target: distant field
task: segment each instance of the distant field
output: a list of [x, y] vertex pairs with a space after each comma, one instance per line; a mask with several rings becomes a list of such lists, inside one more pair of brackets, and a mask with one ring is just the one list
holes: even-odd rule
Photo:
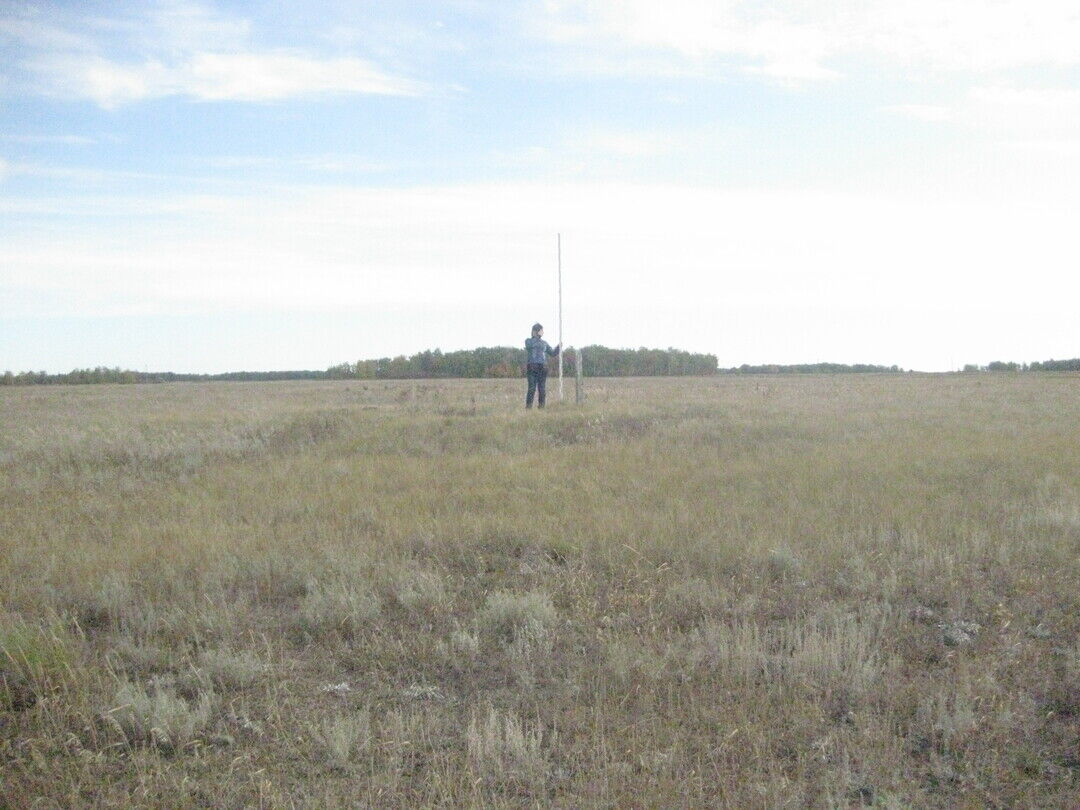
[[1049, 374], [885, 375], [589, 380], [589, 402], [523, 411], [524, 381], [235, 383], [0, 389], [0, 807], [516, 807], [767, 808], [1080, 807], [1080, 375]]

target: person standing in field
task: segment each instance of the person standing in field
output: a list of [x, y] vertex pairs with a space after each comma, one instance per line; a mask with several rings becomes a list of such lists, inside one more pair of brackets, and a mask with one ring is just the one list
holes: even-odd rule
[[543, 338], [543, 328], [541, 324], [537, 323], [532, 326], [532, 336], [524, 342], [527, 355], [527, 369], [528, 389], [526, 399], [526, 408], [530, 409], [533, 405], [534, 395], [538, 393], [538, 407], [543, 408], [545, 404], [547, 370], [546, 365], [546, 358], [557, 356], [561, 348], [561, 343], [553, 349]]

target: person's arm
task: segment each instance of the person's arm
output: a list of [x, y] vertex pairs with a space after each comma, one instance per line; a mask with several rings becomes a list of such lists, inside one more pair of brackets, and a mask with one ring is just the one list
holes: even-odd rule
[[554, 357], [558, 355], [561, 349], [561, 343], [553, 349], [549, 344], [545, 344], [545, 350], [548, 356]]

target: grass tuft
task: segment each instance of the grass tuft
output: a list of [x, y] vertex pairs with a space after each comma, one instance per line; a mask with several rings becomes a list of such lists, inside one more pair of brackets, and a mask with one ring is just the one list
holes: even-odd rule
[[505, 644], [511, 644], [518, 640], [535, 640], [545, 637], [559, 616], [549, 596], [542, 592], [531, 592], [520, 594], [503, 591], [497, 591], [488, 595], [483, 609], [478, 618], [480, 628], [487, 634]]
[[359, 585], [345, 580], [325, 585], [312, 582], [300, 605], [296, 620], [298, 629], [306, 635], [318, 638], [333, 634], [349, 639], [379, 617], [382, 609], [381, 601], [377, 595]]
[[466, 735], [469, 765], [476, 778], [492, 788], [521, 788], [536, 794], [546, 778], [549, 768], [547, 757], [542, 746], [543, 734], [537, 726], [523, 721], [516, 716], [489, 707], [488, 712], [472, 716]]
[[128, 744], [133, 746], [142, 745], [152, 746], [165, 752], [177, 752], [192, 742], [209, 726], [217, 700], [212, 690], [203, 692], [190, 702], [176, 695], [166, 688], [154, 688], [151, 692], [132, 682], [122, 682], [116, 690], [113, 707], [102, 715], [115, 728], [119, 730]]
[[314, 736], [325, 762], [334, 768], [345, 770], [371, 745], [373, 736], [370, 712], [365, 709], [355, 713], [339, 716], [324, 722], [315, 729]]

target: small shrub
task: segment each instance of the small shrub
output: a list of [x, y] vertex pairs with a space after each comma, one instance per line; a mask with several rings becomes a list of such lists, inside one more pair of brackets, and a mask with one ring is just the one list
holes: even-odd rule
[[802, 562], [789, 547], [779, 547], [770, 550], [765, 559], [765, 570], [769, 578], [774, 581], [785, 581], [798, 576], [802, 569]]
[[266, 670], [266, 665], [257, 655], [250, 651], [233, 652], [227, 649], [207, 649], [200, 652], [192, 669], [190, 683], [200, 685], [205, 688], [214, 688], [226, 691], [240, 689], [249, 686], [258, 680]]
[[492, 787], [515, 785], [532, 789], [539, 787], [545, 779], [549, 769], [547, 759], [542, 748], [542, 732], [537, 726], [530, 726], [512, 715], [491, 708], [483, 719], [473, 716], [466, 734], [468, 758], [470, 766], [478, 778]]
[[881, 679], [888, 661], [882, 656], [871, 621], [859, 622], [852, 618], [826, 618], [819, 625], [811, 621], [771, 628], [748, 622], [737, 622], [734, 626], [712, 621], [690, 637], [685, 659], [690, 666], [702, 667], [709, 676], [748, 687], [763, 682], [785, 690], [793, 690], [812, 698], [834, 698], [856, 702], [871, 694], [873, 688]]
[[487, 597], [484, 609], [479, 618], [480, 627], [501, 642], [509, 644], [522, 637], [538, 639], [544, 636], [557, 619], [557, 612], [548, 595], [541, 592], [531, 592], [521, 595], [502, 591], [496, 591]]
[[338, 717], [317, 727], [313, 736], [326, 762], [335, 768], [344, 769], [362, 752], [368, 748], [372, 740], [372, 731], [370, 713], [366, 709], [357, 713]]
[[130, 675], [139, 676], [148, 676], [167, 671], [173, 665], [170, 653], [155, 644], [141, 643], [126, 636], [117, 639], [111, 651], [111, 655], [121, 668]]
[[152, 694], [136, 684], [125, 682], [118, 687], [114, 702], [118, 705], [104, 714], [105, 718], [121, 731], [129, 745], [149, 745], [165, 751], [179, 750], [196, 738], [209, 724], [217, 700], [212, 691], [204, 691], [191, 703], [164, 688], [156, 688]]
[[512, 672], [524, 689], [529, 690], [535, 687], [538, 671], [543, 669], [550, 663], [554, 645], [550, 633], [542, 626], [526, 624], [507, 648], [508, 658]]
[[638, 678], [648, 681], [655, 681], [663, 674], [665, 661], [659, 655], [636, 639], [623, 639], [615, 638], [607, 642], [605, 646], [606, 669], [619, 681], [625, 683]]
[[451, 633], [450, 640], [450, 645], [452, 650], [466, 655], [475, 656], [479, 651], [479, 638], [475, 633], [462, 630], [456, 630]]
[[351, 583], [341, 582], [328, 586], [312, 584], [301, 603], [297, 623], [302, 632], [315, 636], [336, 632], [345, 637], [350, 637], [381, 614], [381, 602], [375, 594], [361, 590]]
[[440, 640], [437, 645], [436, 651], [442, 659], [456, 670], [461, 671], [468, 669], [476, 660], [480, 651], [480, 639], [476, 633], [460, 629], [452, 631], [447, 640]]
[[723, 608], [729, 595], [721, 585], [697, 576], [690, 576], [674, 582], [668, 589], [664, 596], [663, 603], [666, 612], [676, 625], [689, 626], [707, 617], [717, 615]]
[[438, 576], [431, 572], [420, 570], [407, 570], [396, 575], [393, 579], [391, 589], [394, 600], [405, 609], [411, 611], [430, 611], [442, 605], [446, 599], [444, 584]]
[[917, 708], [915, 722], [915, 737], [931, 744], [935, 750], [943, 753], [962, 749], [978, 726], [978, 702], [969, 685], [963, 682], [959, 688], [933, 693], [921, 699]]

